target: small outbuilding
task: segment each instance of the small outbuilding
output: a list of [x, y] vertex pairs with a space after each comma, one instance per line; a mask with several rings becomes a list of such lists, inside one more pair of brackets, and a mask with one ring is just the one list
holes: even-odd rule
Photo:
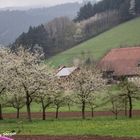
[[61, 78], [66, 78], [70, 76], [72, 74], [78, 70], [78, 67], [68, 67], [64, 66], [60, 68], [59, 68], [56, 75], [57, 76]]

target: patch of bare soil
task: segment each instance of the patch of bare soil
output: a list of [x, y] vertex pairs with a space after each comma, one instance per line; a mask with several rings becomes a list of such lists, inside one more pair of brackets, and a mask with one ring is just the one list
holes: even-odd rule
[[[66, 118], [77, 117], [81, 117], [81, 112], [59, 112], [59, 117], [62, 118]], [[112, 112], [106, 111], [96, 111], [95, 113], [94, 111], [94, 116], [112, 116], [113, 114]], [[5, 113], [4, 116], [4, 118], [16, 118], [16, 113]], [[42, 118], [42, 113], [40, 112], [35, 112], [37, 113], [32, 113], [32, 118]], [[55, 118], [55, 113], [53, 112], [47, 112], [46, 115], [47, 118]], [[133, 113], [133, 115], [138, 116], [140, 116], [140, 110], [134, 110]], [[28, 113], [20, 113], [20, 118], [26, 118], [27, 114]], [[86, 116], [89, 117], [91, 117], [91, 112], [86, 112]], [[125, 114], [123, 110], [121, 113], [120, 111], [120, 115], [124, 115]]]
[[140, 140], [140, 138], [122, 138], [108, 137], [103, 137], [95, 136], [91, 137], [85, 136], [82, 137], [78, 136], [58, 136], [60, 137], [52, 136], [14, 136], [13, 139], [16, 140]]

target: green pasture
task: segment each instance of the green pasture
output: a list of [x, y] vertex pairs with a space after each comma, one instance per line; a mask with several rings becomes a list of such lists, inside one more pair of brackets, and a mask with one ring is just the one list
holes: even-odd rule
[[60, 65], [73, 65], [72, 63], [74, 59], [79, 58], [83, 52], [88, 56], [93, 56], [93, 58], [97, 60], [104, 56], [104, 54], [112, 48], [123, 47], [131, 46], [140, 45], [140, 18], [138, 18], [131, 21], [121, 24], [118, 26], [97, 36], [92, 38], [89, 40], [74, 47], [73, 48], [63, 52], [49, 59], [49, 60], [45, 62], [48, 63], [52, 66], [56, 67]]
[[44, 121], [40, 120], [34, 120], [31, 122], [30, 122], [23, 120], [6, 120], [0, 121], [0, 133], [4, 133], [3, 132], [15, 130], [15, 131], [19, 132], [19, 135], [23, 134], [28, 135], [49, 135], [58, 136], [62, 135], [71, 136], [90, 136], [97, 135], [104, 136], [123, 137], [140, 137], [140, 118], [126, 119], [128, 118], [120, 118], [117, 120], [116, 120], [112, 117], [99, 117], [97, 118], [84, 120], [78, 119], [73, 119], [53, 120], [48, 120]]

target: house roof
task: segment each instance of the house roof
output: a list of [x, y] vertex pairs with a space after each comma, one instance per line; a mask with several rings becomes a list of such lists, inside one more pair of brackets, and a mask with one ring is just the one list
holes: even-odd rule
[[100, 61], [98, 66], [103, 70], [101, 71], [113, 71], [113, 74], [117, 76], [128, 76], [137, 75], [138, 73], [138, 64], [140, 64], [140, 47], [129, 47], [127, 48], [121, 48], [113, 49], [108, 53], [107, 54], [101, 61]]
[[78, 68], [76, 67], [65, 67], [61, 69], [56, 75], [56, 76], [61, 77], [69, 76], [71, 74]]

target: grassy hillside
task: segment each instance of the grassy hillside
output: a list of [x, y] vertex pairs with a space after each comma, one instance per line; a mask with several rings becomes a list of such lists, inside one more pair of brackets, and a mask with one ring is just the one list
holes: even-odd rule
[[122, 46], [128, 46], [139, 45], [140, 43], [140, 18], [138, 18], [120, 25], [108, 31], [103, 33], [98, 36], [91, 39], [73, 48], [59, 54], [49, 59], [49, 63], [54, 66], [65, 65], [72, 65], [73, 60], [76, 58], [80, 57], [82, 52], [85, 52], [88, 56], [89, 54], [91, 55], [95, 58], [93, 59], [100, 59], [106, 52], [112, 48], [114, 48]]

